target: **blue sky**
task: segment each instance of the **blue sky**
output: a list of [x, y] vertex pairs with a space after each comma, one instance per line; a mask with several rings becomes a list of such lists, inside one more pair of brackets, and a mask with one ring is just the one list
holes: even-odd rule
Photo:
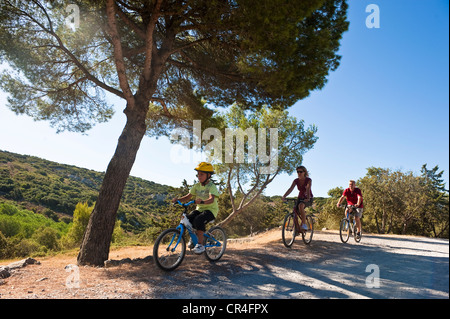
[[[419, 175], [421, 166], [427, 162], [429, 168], [439, 165], [440, 169], [445, 171], [444, 176], [448, 188], [449, 180], [449, 0], [425, 0], [349, 0], [349, 14], [350, 28], [343, 38], [340, 51], [342, 58], [340, 68], [329, 75], [327, 84], [322, 90], [313, 92], [307, 99], [298, 102], [290, 108], [290, 114], [318, 127], [318, 141], [313, 149], [305, 154], [303, 164], [309, 169], [313, 183], [314, 196], [326, 196], [329, 189], [339, 186], [346, 187], [349, 179], [357, 179], [363, 177], [370, 166], [412, 171]], [[121, 110], [125, 107], [124, 101], [111, 98], [116, 107], [116, 113], [111, 121], [96, 126], [85, 135], [65, 132], [58, 134], [45, 122], [36, 122], [26, 116], [17, 116], [6, 107], [6, 94], [0, 91], [0, 149], [18, 153], [32, 155], [54, 161], [101, 171], [105, 170], [114, 152], [118, 138], [125, 124], [125, 118]], [[174, 164], [170, 156], [173, 147], [165, 137], [158, 140], [145, 137], [143, 141], [131, 174], [163, 184], [179, 186], [183, 179], [194, 181], [193, 168], [197, 161], [193, 157], [191, 163]], [[296, 174], [278, 176], [267, 189], [266, 195], [282, 195], [290, 185]], [[377, 4], [380, 10], [380, 28], [367, 29], [365, 21], [368, 15], [365, 8], [370, 4]]]

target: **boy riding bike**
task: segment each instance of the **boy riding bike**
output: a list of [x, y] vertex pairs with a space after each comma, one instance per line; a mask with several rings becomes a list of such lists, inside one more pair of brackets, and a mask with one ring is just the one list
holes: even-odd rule
[[205, 247], [202, 244], [204, 239], [203, 235], [206, 230], [205, 225], [216, 218], [219, 210], [218, 205], [218, 199], [219, 193], [215, 184], [210, 180], [212, 175], [214, 174], [214, 168], [210, 163], [202, 162], [194, 169], [197, 171], [197, 176], [199, 183], [195, 184], [190, 190], [188, 194], [180, 198], [174, 198], [172, 202], [180, 201], [181, 202], [186, 202], [190, 200], [194, 194], [196, 197], [195, 202], [197, 205], [196, 210], [192, 211], [187, 217], [189, 221], [196, 230], [196, 234], [198, 238], [198, 244], [194, 247], [193, 252], [197, 254], [201, 254], [205, 251]]

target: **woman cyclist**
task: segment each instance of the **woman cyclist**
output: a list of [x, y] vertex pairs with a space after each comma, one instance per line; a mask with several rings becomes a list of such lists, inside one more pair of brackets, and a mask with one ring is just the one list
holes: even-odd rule
[[306, 222], [306, 217], [305, 208], [311, 206], [313, 199], [313, 195], [311, 189], [312, 181], [307, 170], [304, 166], [300, 166], [296, 168], [298, 176], [292, 183], [291, 187], [287, 191], [283, 196], [281, 200], [285, 201], [286, 197], [290, 194], [296, 185], [299, 192], [298, 198], [296, 204], [302, 221], [301, 229], [306, 230], [308, 229]]

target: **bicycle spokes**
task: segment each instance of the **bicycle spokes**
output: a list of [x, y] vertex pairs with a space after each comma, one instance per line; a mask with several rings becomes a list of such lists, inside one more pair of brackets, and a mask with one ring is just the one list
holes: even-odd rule
[[204, 244], [205, 246], [205, 255], [208, 260], [212, 261], [216, 261], [220, 259], [223, 255], [226, 249], [227, 237], [225, 232], [222, 228], [218, 227], [212, 227], [205, 235], [205, 240]]
[[179, 230], [175, 229], [168, 229], [159, 236], [155, 242], [153, 255], [156, 263], [161, 269], [166, 270], [172, 270], [179, 266], [183, 259], [185, 254], [186, 247], [184, 239], [182, 235]]
[[340, 237], [342, 242], [345, 243], [347, 242], [350, 236], [351, 230], [351, 228], [350, 223], [348, 219], [345, 218], [341, 220], [340, 227]]
[[291, 213], [286, 215], [283, 223], [282, 234], [282, 238], [283, 242], [286, 247], [291, 247], [295, 239], [296, 233], [296, 229], [294, 219], [295, 218], [293, 213]]
[[305, 244], [307, 244], [311, 243], [313, 235], [314, 229], [314, 222], [312, 216], [308, 215], [307, 217], [306, 215], [306, 224], [308, 229], [307, 230], [303, 230], [302, 234], [302, 238]]

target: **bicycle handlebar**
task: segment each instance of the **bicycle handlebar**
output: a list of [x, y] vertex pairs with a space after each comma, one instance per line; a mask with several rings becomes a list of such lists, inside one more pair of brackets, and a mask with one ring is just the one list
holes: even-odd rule
[[196, 202], [193, 200], [187, 203], [182, 203], [178, 200], [173, 204], [176, 205], [174, 204], [179, 204], [180, 206], [187, 207], [192, 204]]
[[304, 202], [307, 200], [305, 199], [301, 199], [295, 198], [297, 199], [293, 198], [285, 198], [286, 203], [287, 202], [289, 201], [293, 201], [295, 202], [299, 201], [299, 203]]
[[359, 208], [355, 206], [357, 205], [344, 205], [342, 204], [338, 206], [341, 208], [345, 208], [348, 207], [355, 208]]

